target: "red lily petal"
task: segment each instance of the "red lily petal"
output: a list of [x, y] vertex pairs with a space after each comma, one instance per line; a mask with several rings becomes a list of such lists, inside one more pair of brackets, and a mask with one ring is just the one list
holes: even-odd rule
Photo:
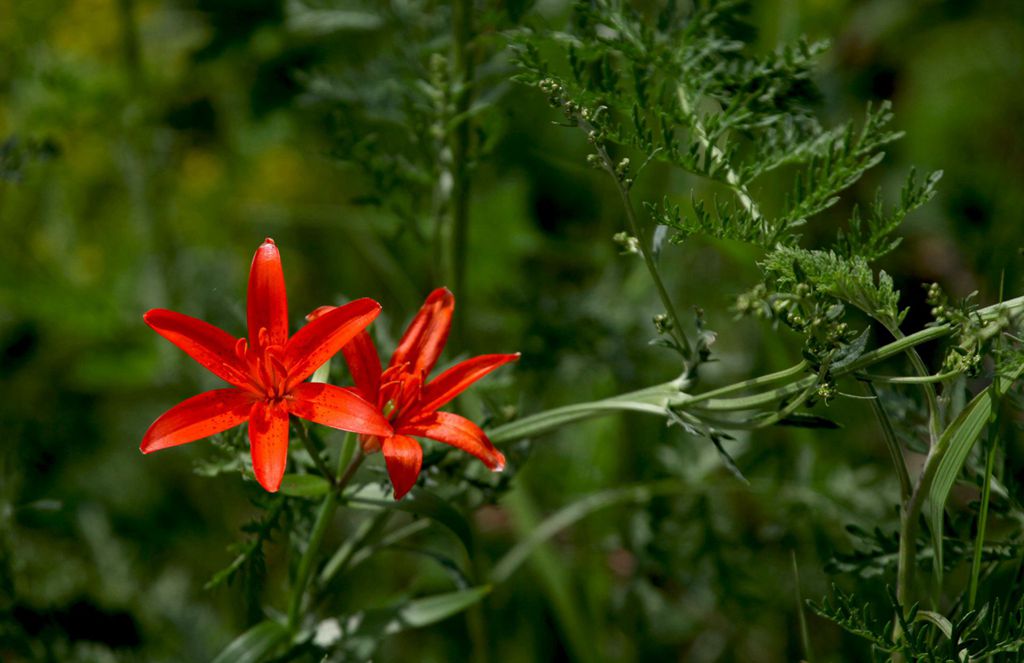
[[396, 426], [398, 433], [429, 438], [454, 446], [480, 459], [491, 470], [500, 471], [504, 468], [505, 458], [494, 446], [483, 431], [473, 422], [461, 416], [446, 412], [435, 412]]
[[518, 360], [519, 353], [513, 354], [495, 354], [478, 356], [455, 365], [442, 373], [423, 388], [421, 402], [417, 405], [422, 411], [427, 412], [435, 410], [450, 401], [476, 381], [482, 378], [495, 369], [507, 363]]
[[[248, 289], [247, 318], [249, 341], [249, 346], [257, 351], [271, 345], [284, 345], [288, 339], [288, 325], [287, 300], [282, 266], [279, 252], [272, 238], [266, 238], [257, 250], [252, 261]], [[266, 329], [266, 336], [261, 340], [260, 329]]]
[[270, 492], [277, 492], [287, 465], [289, 434], [289, 410], [284, 401], [258, 401], [252, 405], [249, 423], [249, 434], [253, 469], [257, 480], [263, 488]]
[[442, 352], [449, 333], [454, 306], [454, 296], [448, 289], [443, 287], [435, 290], [430, 294], [404, 334], [389, 363], [392, 366], [407, 362], [411, 364], [411, 372], [423, 372], [424, 376], [428, 375]]
[[289, 408], [292, 413], [301, 418], [334, 428], [369, 435], [389, 436], [393, 432], [390, 424], [375, 405], [370, 403], [352, 389], [347, 389], [323, 383], [301, 383], [294, 388], [290, 395]]
[[251, 385], [245, 367], [236, 354], [235, 347], [238, 340], [226, 332], [204, 321], [172, 311], [161, 309], [153, 309], [144, 314], [144, 321], [155, 331], [185, 352], [203, 366], [222, 379], [234, 385], [245, 388]]
[[159, 417], [149, 428], [145, 434], [140, 447], [143, 454], [191, 442], [224, 431], [246, 421], [249, 417], [254, 397], [250, 394], [238, 389], [218, 389], [194, 396], [176, 405]]
[[356, 386], [369, 401], [376, 403], [379, 395], [382, 372], [381, 363], [373, 340], [366, 331], [361, 331], [341, 348]]
[[415, 485], [421, 469], [423, 457], [422, 448], [418, 442], [406, 436], [400, 435], [395, 435], [384, 439], [382, 446], [382, 452], [384, 456], [389, 476], [393, 486], [395, 500], [401, 499]]
[[288, 386], [293, 386], [306, 378], [341, 349], [347, 343], [374, 320], [381, 310], [380, 304], [371, 299], [363, 298], [336, 308], [310, 322], [289, 339], [284, 350], [284, 364], [288, 367], [289, 373]]
[[331, 305], [325, 305], [319, 307], [315, 309], [310, 313], [305, 316], [306, 320], [310, 322], [333, 310], [338, 307]]

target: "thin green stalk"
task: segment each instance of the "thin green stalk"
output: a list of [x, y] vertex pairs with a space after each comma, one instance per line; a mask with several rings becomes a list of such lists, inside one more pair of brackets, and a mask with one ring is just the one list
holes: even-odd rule
[[897, 577], [897, 599], [902, 608], [910, 604], [910, 593], [916, 572], [917, 533], [918, 523], [925, 499], [932, 485], [942, 457], [945, 453], [947, 447], [941, 443], [933, 446], [926, 457], [925, 464], [909, 499], [901, 511], [901, 515]]
[[572, 423], [614, 412], [631, 411], [662, 415], [670, 404], [676, 404], [679, 399], [687, 397], [682, 391], [686, 382], [672, 381], [663, 384], [596, 401], [573, 404], [548, 410], [501, 425], [488, 431], [489, 438], [495, 443], [509, 442], [546, 433]]
[[814, 658], [806, 618], [804, 605], [800, 589], [800, 577], [795, 550], [791, 550], [791, 557], [794, 579], [796, 599], [796, 605], [800, 629], [801, 641], [804, 652], [804, 660], [807, 663], [813, 663]]
[[322, 501], [306, 550], [300, 561], [295, 583], [292, 592], [288, 615], [288, 626], [290, 631], [294, 632], [298, 626], [307, 584], [311, 575], [316, 557], [327, 529], [338, 506], [340, 494], [355, 474], [365, 457], [358, 446], [356, 453]]
[[786, 381], [790, 378], [796, 377], [803, 374], [810, 365], [805, 359], [793, 366], [776, 372], [721, 387], [695, 396], [688, 400], [686, 404], [693, 404], [757, 387], [762, 387]]
[[963, 371], [959, 370], [952, 370], [947, 372], [925, 376], [889, 376], [863, 373], [856, 376], [860, 380], [873, 383], [896, 384], [912, 384], [941, 383], [961, 375]]
[[[471, 128], [468, 116], [472, 100], [474, 65], [470, 45], [473, 35], [473, 3], [469, 0], [456, 0], [453, 5], [453, 50], [455, 81], [455, 94], [453, 115], [456, 119], [451, 134], [451, 150], [453, 174], [450, 243], [451, 286], [460, 297], [465, 307], [464, 287], [469, 223], [469, 194], [470, 182], [468, 165], [471, 137]], [[464, 314], [458, 319], [465, 320]]]
[[[929, 416], [929, 425], [930, 442], [933, 447], [938, 441], [941, 431], [941, 412], [937, 395], [932, 382], [922, 380], [921, 384], [925, 394]], [[906, 353], [914, 369], [920, 378], [927, 378], [932, 375], [914, 346], [906, 348]], [[897, 325], [885, 325], [897, 341], [907, 338]]]
[[337, 474], [340, 478], [345, 473], [345, 469], [349, 467], [357, 451], [360, 451], [358, 440], [356, 434], [350, 432], [345, 435], [339, 452], [339, 456], [337, 464]]
[[903, 454], [892, 423], [884, 408], [878, 393], [871, 381], [865, 381], [865, 387], [872, 397], [870, 401], [875, 414], [882, 428], [884, 439], [900, 484], [900, 503], [904, 504], [910, 499], [912, 492], [912, 484]]
[[[689, 364], [693, 355], [693, 350], [665, 285], [662, 279], [652, 252], [652, 247], [644, 227], [637, 219], [628, 188], [623, 180], [616, 171], [616, 166], [604, 146], [595, 141], [595, 150], [601, 161], [601, 165], [614, 181], [625, 211], [630, 233], [637, 238], [644, 263], [656, 287], [659, 297], [672, 324], [671, 334], [681, 348], [685, 361]], [[595, 129], [587, 120], [579, 119], [578, 123], [581, 129], [590, 136], [594, 135]]]
[[814, 380], [809, 383], [804, 390], [782, 408], [767, 415], [760, 415], [747, 420], [735, 420], [719, 419], [702, 413], [699, 417], [693, 416], [695, 423], [702, 422], [713, 425], [726, 430], [752, 430], [775, 425], [799, 409], [817, 390], [818, 380]]
[[310, 437], [307, 429], [303, 421], [296, 418], [297, 423], [296, 428], [299, 433], [299, 437], [304, 447], [316, 465], [321, 475], [333, 486], [336, 482], [335, 475], [327, 467], [318, 450]]
[[983, 547], [986, 533], [988, 512], [991, 493], [991, 484], [994, 471], [994, 465], [998, 447], [997, 438], [992, 434], [989, 452], [987, 458], [982, 497], [981, 501], [978, 526], [972, 562], [968, 596], [968, 610], [974, 610], [976, 602], [981, 567]]
[[326, 586], [339, 572], [343, 571], [355, 554], [368, 540], [374, 534], [385, 526], [394, 512], [388, 509], [382, 509], [373, 516], [362, 521], [354, 533], [343, 542], [322, 569], [317, 582], [321, 586]]

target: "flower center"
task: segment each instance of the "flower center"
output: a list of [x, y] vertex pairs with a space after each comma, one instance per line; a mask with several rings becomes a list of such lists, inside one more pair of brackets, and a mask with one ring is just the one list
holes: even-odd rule
[[288, 369], [281, 358], [283, 347], [279, 345], [264, 345], [268, 338], [266, 328], [261, 328], [257, 336], [261, 345], [256, 348], [251, 348], [245, 338], [239, 339], [235, 348], [236, 356], [247, 364], [248, 376], [256, 391], [272, 402], [284, 398], [288, 375]]

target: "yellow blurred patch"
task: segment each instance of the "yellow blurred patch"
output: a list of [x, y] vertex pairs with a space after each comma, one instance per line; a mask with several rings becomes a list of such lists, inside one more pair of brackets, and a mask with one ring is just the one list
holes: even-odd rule
[[186, 151], [183, 156], [181, 169], [182, 179], [181, 185], [183, 192], [189, 195], [198, 196], [210, 193], [222, 179], [223, 173], [223, 165], [220, 159], [213, 153], [208, 150], [196, 148], [191, 148]]
[[65, 9], [55, 21], [52, 34], [52, 44], [56, 49], [76, 54], [107, 57], [116, 57], [119, 53], [121, 34], [121, 20], [118, 15], [117, 2], [110, 0], [71, 0]]
[[283, 146], [276, 146], [270, 148], [258, 157], [255, 167], [255, 173], [250, 183], [248, 195], [253, 198], [278, 202], [304, 197], [302, 193], [308, 190], [313, 175], [308, 172], [308, 165], [298, 152], [291, 148]]

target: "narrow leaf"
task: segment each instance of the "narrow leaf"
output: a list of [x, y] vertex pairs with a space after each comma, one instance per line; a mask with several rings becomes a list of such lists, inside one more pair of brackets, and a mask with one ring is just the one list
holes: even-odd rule
[[257, 624], [231, 642], [214, 660], [213, 663], [256, 663], [264, 658], [276, 647], [287, 639], [289, 634], [286, 627], [274, 621], [266, 620]]
[[505, 581], [526, 561], [534, 550], [551, 537], [590, 514], [601, 509], [623, 503], [646, 501], [657, 495], [683, 492], [688, 488], [679, 482], [670, 480], [646, 483], [601, 491], [586, 496], [570, 504], [549, 516], [505, 554], [494, 566], [491, 575], [492, 582], [499, 583]]
[[478, 602], [491, 591], [491, 586], [486, 585], [465, 590], [441, 594], [429, 597], [413, 600], [397, 609], [395, 616], [386, 626], [384, 630], [385, 634], [393, 634], [409, 628], [420, 628], [441, 621], [466, 609]]
[[930, 506], [929, 519], [936, 559], [935, 566], [936, 575], [941, 581], [942, 571], [942, 528], [944, 508], [949, 494], [971, 450], [985, 428], [1000, 399], [1024, 371], [1024, 363], [1007, 374], [998, 375], [993, 383], [977, 395], [960, 413], [943, 434], [936, 447], [943, 452], [928, 494]]

